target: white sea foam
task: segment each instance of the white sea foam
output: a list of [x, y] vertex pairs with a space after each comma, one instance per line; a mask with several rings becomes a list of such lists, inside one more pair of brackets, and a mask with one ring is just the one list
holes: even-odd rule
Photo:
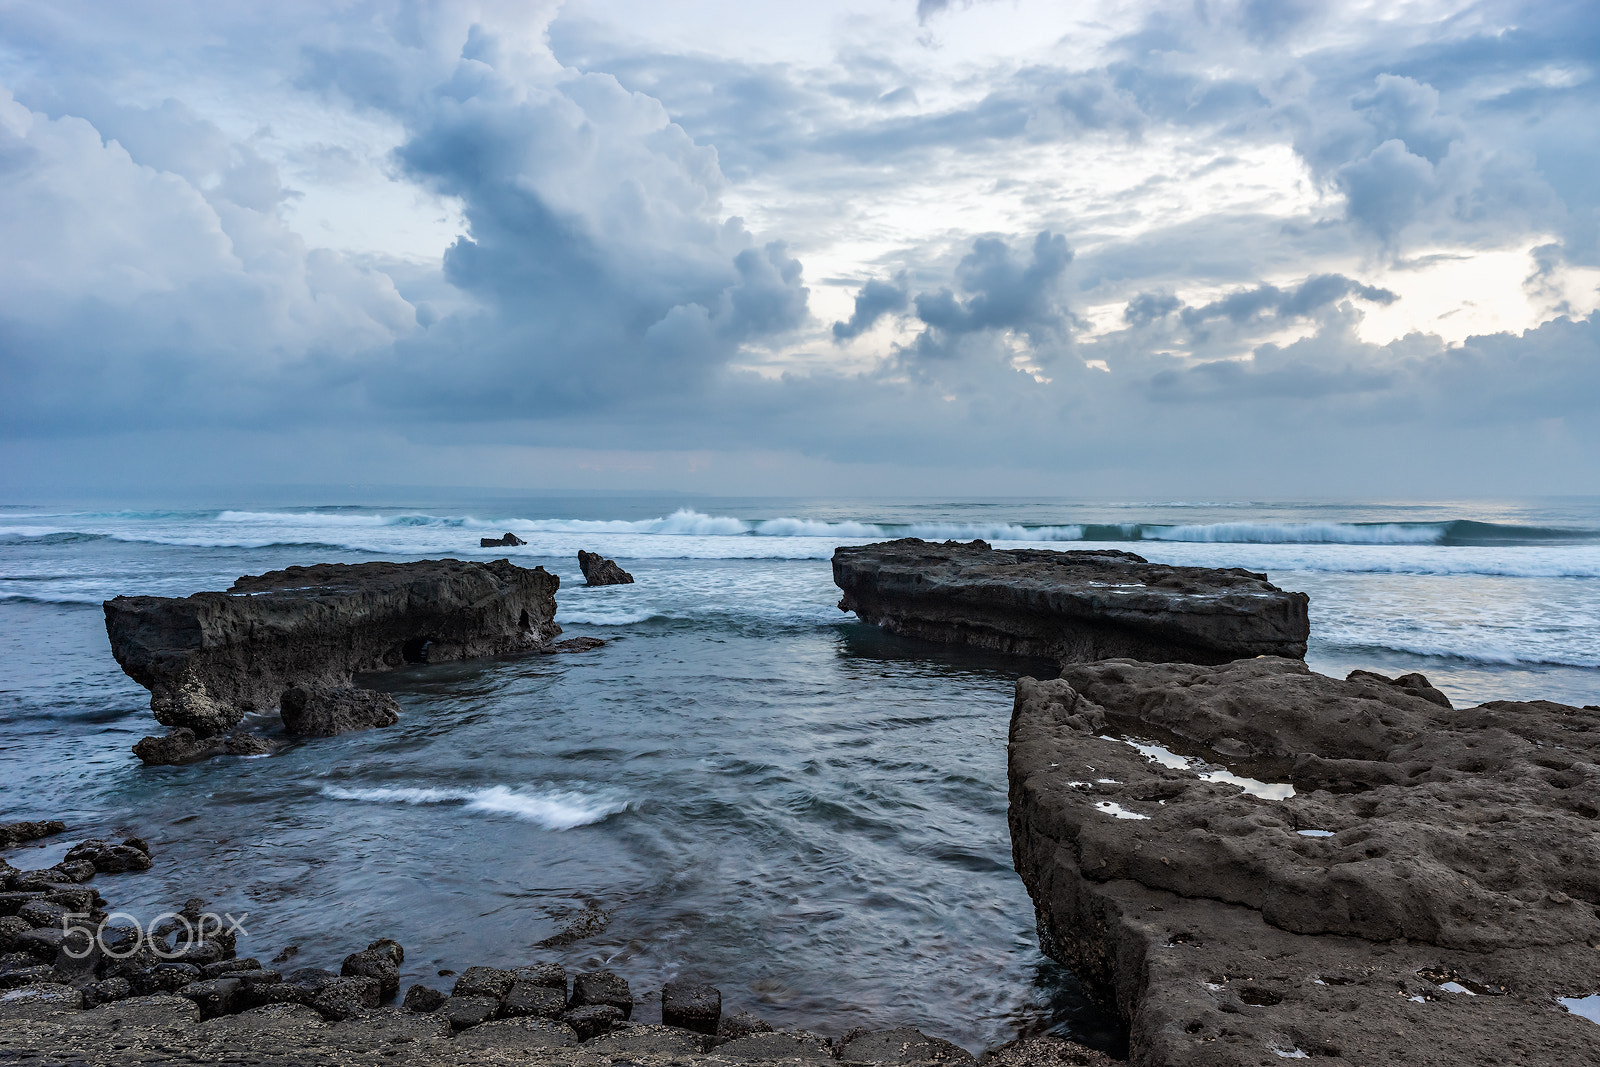
[[1141, 538], [1152, 540], [1207, 543], [1252, 544], [1437, 544], [1445, 535], [1445, 524], [1378, 524], [1238, 522], [1211, 524], [1190, 524], [1171, 526], [1141, 526]]
[[328, 785], [319, 790], [323, 795], [334, 799], [380, 803], [429, 804], [460, 803], [466, 810], [497, 814], [507, 814], [552, 830], [564, 830], [598, 822], [629, 807], [626, 801], [574, 791], [544, 791], [526, 792], [499, 785], [476, 789], [421, 787], [385, 787], [351, 788]]

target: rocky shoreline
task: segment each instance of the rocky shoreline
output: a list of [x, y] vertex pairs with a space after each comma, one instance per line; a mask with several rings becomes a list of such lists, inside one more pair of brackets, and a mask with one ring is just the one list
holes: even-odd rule
[[[724, 1015], [721, 992], [710, 984], [671, 981], [659, 992], [659, 1024], [636, 1017], [639, 999], [624, 977], [606, 969], [570, 975], [555, 961], [439, 972], [448, 990], [415, 983], [399, 998], [403, 946], [382, 938], [345, 958], [338, 972], [316, 968], [280, 970], [235, 954], [236, 935], [197, 898], [149, 933], [106, 924], [108, 903], [89, 882], [97, 875], [149, 868], [149, 844], [130, 837], [118, 843], [93, 838], [74, 846], [60, 864], [41, 870], [19, 870], [0, 859], [0, 1061], [36, 1064], [215, 1063], [496, 1063], [534, 1059], [562, 1064], [679, 1063], [925, 1064], [958, 1067], [975, 1059], [966, 1049], [908, 1027], [850, 1031], [834, 1039], [806, 1030], [777, 1030], [746, 1010]], [[1000, 1067], [1054, 1064], [1105, 1067], [1114, 1061], [1071, 1042], [1049, 1037], [1013, 1042], [983, 1057]], [[66, 831], [63, 822], [0, 825], [0, 841], [16, 843]]]

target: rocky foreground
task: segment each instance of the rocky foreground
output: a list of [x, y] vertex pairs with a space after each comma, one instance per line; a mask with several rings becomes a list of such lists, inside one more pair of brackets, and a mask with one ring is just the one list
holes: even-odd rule
[[[98, 875], [150, 868], [150, 845], [131, 837], [118, 843], [93, 838], [76, 845], [59, 865], [22, 872], [0, 860], [0, 1062], [39, 1064], [490, 1064], [534, 1061], [565, 1065], [644, 1064], [852, 1063], [957, 1067], [974, 1062], [967, 1050], [909, 1027], [851, 1031], [836, 1040], [803, 1030], [779, 1031], [746, 1011], [725, 1015], [719, 989], [691, 981], [671, 981], [658, 993], [660, 1023], [642, 1021], [642, 1003], [624, 978], [608, 969], [570, 975], [556, 962], [439, 972], [448, 989], [413, 984], [397, 1005], [404, 949], [393, 939], [380, 939], [345, 958], [338, 972], [310, 967], [282, 971], [236, 956], [233, 929], [196, 899], [151, 932], [109, 925], [105, 899], [87, 883]], [[1066, 1041], [1046, 1038], [1011, 1043], [989, 1056], [995, 1067], [1109, 1067], [1106, 1057]], [[0, 826], [0, 841], [23, 841], [64, 831], [60, 821]]]
[[269, 751], [273, 743], [257, 735], [232, 733], [249, 713], [279, 711], [286, 732], [294, 736], [323, 736], [395, 722], [399, 711], [392, 697], [354, 685], [355, 674], [387, 671], [409, 663], [443, 662], [516, 653], [577, 650], [601, 643], [592, 639], [552, 644], [562, 628], [554, 621], [559, 578], [540, 567], [525, 570], [503, 559], [488, 563], [441, 560], [409, 563], [319, 564], [239, 578], [226, 592], [204, 592], [181, 598], [118, 596], [103, 605], [113, 655], [127, 674], [151, 692], [151, 710], [170, 734], [144, 738], [134, 750], [147, 763], [180, 763], [221, 752], [244, 755]]
[[838, 607], [892, 632], [908, 636], [1066, 662], [1086, 662], [1113, 657], [1210, 664], [1259, 655], [1303, 657], [1309, 630], [1306, 594], [1278, 589], [1263, 575], [1241, 570], [1163, 566], [1124, 551], [995, 550], [982, 541], [933, 543], [909, 538], [865, 546], [837, 548], [833, 557], [834, 580], [844, 593]]
[[1151, 1065], [1254, 1065], [1305, 1056], [1329, 1064], [1600, 1064], [1600, 1027], [1558, 1003], [1600, 991], [1600, 708], [1500, 701], [1458, 710], [1419, 674], [1392, 680], [1362, 671], [1343, 681], [1315, 674], [1299, 661], [1265, 657], [1218, 666], [1113, 661], [1068, 667], [1057, 681], [1018, 681], [1009, 752], [1010, 819], [1016, 865], [1035, 902], [1043, 951], [1071, 967], [1130, 1023], [1131, 1061]]

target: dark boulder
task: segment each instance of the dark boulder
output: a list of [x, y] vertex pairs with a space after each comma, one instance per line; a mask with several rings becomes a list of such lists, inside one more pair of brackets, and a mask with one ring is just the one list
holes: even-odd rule
[[468, 967], [457, 979], [452, 990], [452, 997], [490, 997], [498, 1001], [506, 996], [515, 980], [513, 971], [487, 967]]
[[527, 542], [512, 533], [508, 532], [499, 538], [480, 537], [480, 547], [484, 548], [524, 546]]
[[497, 1017], [499, 1013], [499, 1000], [493, 996], [472, 995], [468, 996], [450, 996], [435, 1012], [448, 1019], [453, 1029], [461, 1030], [478, 1025]]
[[538, 650], [561, 631], [554, 619], [558, 579], [541, 568], [525, 569], [502, 560], [485, 563], [439, 560], [410, 563], [322, 564], [239, 578], [227, 592], [202, 592], [186, 598], [117, 597], [103, 604], [113, 654], [128, 675], [151, 691], [151, 710], [164, 726], [192, 731], [193, 741], [180, 734], [140, 743], [149, 751], [219, 736], [234, 728], [248, 712], [277, 709], [286, 690], [306, 692], [305, 706], [288, 717], [307, 717], [303, 728], [320, 729], [345, 720], [370, 723], [381, 708], [394, 709], [384, 698], [354, 703], [354, 674], [389, 670], [407, 663], [442, 662]]
[[1450, 709], [1422, 677], [1328, 679], [1294, 660], [1266, 657], [1218, 666], [1110, 661], [1067, 667], [1058, 681], [1018, 681], [1008, 758], [1014, 863], [1035, 904], [1041, 949], [1066, 964], [1130, 1025], [1131, 1060], [1143, 1063], [1253, 1065], [1272, 1057], [1340, 1057], [1350, 1063], [1404, 1063], [1411, 1067], [1483, 1062], [1485, 1049], [1506, 1049], [1505, 1059], [1557, 1063], [1593, 1062], [1594, 1024], [1550, 1009], [1551, 999], [1600, 990], [1600, 835], [1600, 710], [1536, 701]]
[[909, 538], [866, 546], [837, 548], [833, 557], [834, 580], [844, 594], [838, 607], [891, 632], [923, 639], [1068, 662], [1087, 662], [1111, 657], [1212, 664], [1259, 655], [1304, 656], [1309, 628], [1306, 594], [1279, 590], [1262, 575], [1242, 570], [1163, 566], [1124, 551], [993, 550], [984, 542], [938, 544]]
[[580, 1008], [598, 1005], [608, 1005], [616, 1007], [621, 1012], [624, 1020], [631, 1017], [634, 1000], [627, 981], [609, 970], [579, 973], [574, 979], [569, 1007]]
[[602, 586], [635, 583], [633, 576], [621, 568], [615, 561], [603, 557], [598, 554], [580, 550], [578, 556], [580, 568], [588, 586]]
[[773, 1032], [773, 1028], [769, 1023], [746, 1010], [742, 1010], [732, 1015], [722, 1017], [717, 1028], [717, 1038], [719, 1043], [724, 1043], [755, 1034]]
[[566, 1011], [566, 998], [564, 990], [525, 981], [515, 981], [502, 1001], [502, 1014], [509, 1017], [528, 1017], [559, 1018]]
[[378, 980], [367, 976], [337, 977], [320, 987], [311, 997], [308, 1005], [323, 1015], [325, 1019], [336, 1021], [348, 1018], [362, 1009], [379, 1007], [381, 997], [381, 987]]
[[707, 984], [679, 980], [666, 983], [661, 994], [662, 1021], [665, 1026], [682, 1028], [709, 1035], [717, 1034], [721, 1016], [721, 995], [719, 990]]
[[615, 1025], [621, 1023], [624, 1018], [622, 1009], [610, 1004], [596, 1004], [569, 1010], [561, 1017], [561, 1021], [573, 1029], [577, 1034], [580, 1041], [586, 1041], [607, 1032]]
[[837, 1051], [838, 1058], [844, 1062], [900, 1065], [923, 1064], [946, 1064], [959, 1065], [972, 1064], [975, 1060], [966, 1050], [946, 1040], [928, 1036], [913, 1027], [902, 1027], [887, 1030], [856, 1032], [843, 1041]]
[[84, 861], [90, 863], [94, 871], [101, 873], [118, 873], [149, 869], [152, 864], [147, 847], [140, 848], [128, 842], [114, 843], [99, 839], [91, 839], [78, 843], [67, 853], [64, 862]]
[[448, 998], [444, 993], [416, 983], [407, 989], [402, 1005], [406, 1009], [420, 1013], [431, 1013], [438, 1010]]
[[66, 828], [64, 822], [56, 820], [24, 821], [0, 825], [0, 847], [7, 847], [17, 844], [64, 832]]
[[200, 1010], [202, 1019], [209, 1019], [221, 1015], [236, 1013], [244, 1007], [243, 984], [239, 979], [226, 977], [203, 980], [186, 985], [177, 991], [178, 995], [194, 1001]]
[[399, 989], [399, 975], [397, 961], [392, 953], [383, 949], [370, 948], [347, 956], [342, 962], [341, 975], [347, 977], [363, 976], [374, 979], [379, 983], [381, 999], [386, 1000], [395, 996]]

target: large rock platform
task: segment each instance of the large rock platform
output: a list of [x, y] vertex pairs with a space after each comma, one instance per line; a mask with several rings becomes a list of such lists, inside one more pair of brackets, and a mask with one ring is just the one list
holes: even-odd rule
[[844, 593], [838, 607], [894, 633], [1014, 654], [1080, 663], [1113, 657], [1212, 664], [1258, 655], [1303, 657], [1309, 630], [1306, 594], [1278, 589], [1263, 575], [1241, 570], [1163, 566], [1124, 551], [995, 550], [982, 541], [933, 543], [909, 538], [863, 546], [837, 548], [833, 557], [834, 580]]
[[[408, 663], [441, 662], [544, 649], [561, 628], [554, 621], [559, 578], [540, 567], [529, 570], [502, 560], [486, 563], [447, 560], [408, 563], [322, 564], [239, 578], [226, 592], [204, 592], [181, 598], [119, 596], [103, 604], [112, 653], [127, 674], [150, 691], [155, 719], [175, 732], [165, 738], [145, 739], [143, 757], [152, 762], [173, 762], [237, 726], [248, 712], [280, 709], [289, 733], [317, 736], [396, 721], [393, 698], [353, 686], [354, 674], [390, 670]], [[229, 741], [228, 751], [252, 747], [249, 742]]]
[[1419, 674], [1393, 680], [1361, 671], [1342, 681], [1315, 674], [1298, 660], [1264, 658], [1214, 666], [1113, 661], [1068, 667], [1057, 681], [1018, 681], [1009, 752], [1010, 820], [1016, 866], [1035, 902], [1042, 949], [1069, 966], [1129, 1023], [1133, 1063], [1149, 1065], [1255, 1065], [1304, 1056], [1329, 1064], [1600, 1064], [1600, 1027], [1558, 1004], [1600, 992], [1600, 708], [1503, 701], [1457, 710]]

